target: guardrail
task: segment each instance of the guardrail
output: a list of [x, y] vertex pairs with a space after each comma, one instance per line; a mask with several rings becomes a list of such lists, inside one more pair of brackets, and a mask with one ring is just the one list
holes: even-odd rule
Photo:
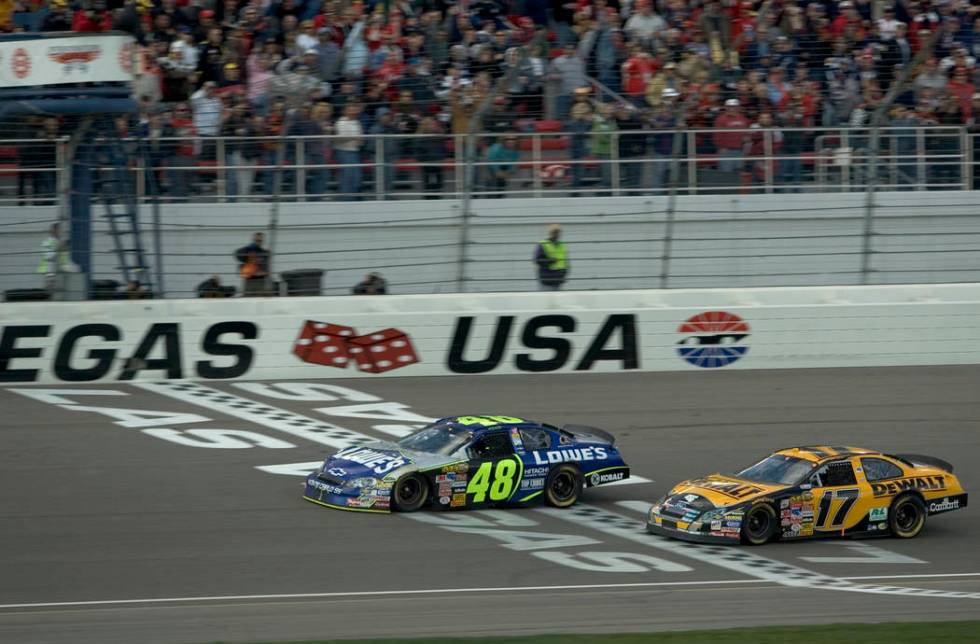
[[[499, 134], [477, 134], [474, 158], [467, 158], [463, 135], [365, 135], [358, 145], [336, 136], [148, 138], [122, 140], [128, 157], [118, 161], [129, 168], [133, 191], [141, 201], [202, 202], [266, 201], [274, 196], [285, 201], [360, 200], [462, 198], [464, 194], [479, 198], [666, 194], [670, 189], [671, 165], [677, 163], [676, 194], [812, 192], [861, 192], [872, 184], [879, 190], [980, 189], [980, 141], [963, 126], [882, 127], [879, 150], [871, 151], [871, 130], [858, 128], [756, 128], [745, 130], [689, 129], [676, 136], [674, 130], [616, 131], [606, 134], [586, 130], [516, 133], [512, 150]], [[41, 205], [53, 200], [57, 186], [68, 185], [65, 175], [68, 139], [28, 139], [0, 141], [0, 204]], [[464, 167], [475, 166], [473, 185], [465, 186]], [[281, 191], [276, 195], [276, 175], [281, 170]], [[730, 145], [734, 133], [736, 148], [719, 148], [719, 144]]]

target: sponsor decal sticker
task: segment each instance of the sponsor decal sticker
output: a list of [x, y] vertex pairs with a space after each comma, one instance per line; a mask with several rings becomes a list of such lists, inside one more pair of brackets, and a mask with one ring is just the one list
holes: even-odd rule
[[595, 486], [606, 483], [622, 480], [626, 474], [621, 470], [620, 472], [604, 473], [595, 473], [591, 475], [590, 480], [591, 485]]
[[376, 451], [369, 448], [357, 447], [351, 447], [340, 451], [335, 456], [335, 458], [356, 463], [372, 469], [374, 473], [382, 475], [411, 462], [410, 460], [400, 455], [396, 456], [391, 454]]
[[451, 500], [449, 496], [441, 496], [439, 500], [440, 504], [445, 505], [449, 505], [450, 501]]
[[549, 450], [545, 452], [539, 451], [530, 452], [533, 454], [535, 465], [543, 465], [567, 462], [574, 462], [598, 460], [604, 460], [608, 458], [608, 454], [605, 447], [586, 447], [584, 448], [578, 448], [555, 450]]
[[887, 519], [888, 509], [887, 507], [879, 507], [875, 508], [871, 508], [869, 511], [869, 522], [876, 522], [883, 521]]
[[892, 496], [908, 490], [920, 490], [941, 491], [946, 489], [945, 481], [945, 477], [940, 475], [933, 476], [913, 477], [882, 483], [872, 483], [872, 490], [875, 497], [884, 496]]
[[694, 366], [704, 368], [718, 368], [726, 366], [742, 358], [748, 350], [748, 346], [744, 342], [749, 336], [749, 326], [740, 316], [724, 311], [707, 311], [691, 317], [679, 326], [678, 332], [685, 335], [679, 342], [677, 350], [680, 357]]
[[942, 512], [952, 510], [959, 509], [960, 504], [958, 499], [949, 499], [948, 497], [941, 500], [943, 501], [930, 503], [928, 508], [930, 512]]
[[347, 472], [343, 468], [335, 467], [328, 470], [328, 474], [338, 477], [342, 477], [346, 476]]

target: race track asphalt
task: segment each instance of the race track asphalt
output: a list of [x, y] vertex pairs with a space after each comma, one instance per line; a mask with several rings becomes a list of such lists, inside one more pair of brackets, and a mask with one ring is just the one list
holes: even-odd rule
[[[818, 622], [971, 619], [980, 615], [980, 518], [974, 507], [932, 518], [920, 538], [773, 544], [760, 548], [706, 548], [648, 536], [640, 527], [641, 510], [678, 480], [715, 471], [737, 470], [773, 449], [798, 444], [846, 444], [933, 455], [952, 461], [968, 491], [980, 486], [980, 366], [901, 369], [798, 370], [318, 381], [348, 389], [271, 389], [250, 383], [209, 382], [182, 388], [124, 383], [51, 388], [7, 387], [0, 394], [0, 642], [167, 642], [294, 640], [315, 638], [643, 631]], [[368, 515], [328, 510], [302, 501], [298, 463], [318, 461], [335, 449], [326, 443], [349, 432], [381, 438], [431, 416], [492, 413], [596, 425], [614, 432], [634, 474], [652, 481], [589, 490], [582, 504], [567, 512], [536, 508], [408, 515]], [[318, 442], [293, 431], [309, 419], [334, 424]], [[242, 449], [202, 447], [222, 441]], [[222, 438], [202, 430], [235, 430]]]

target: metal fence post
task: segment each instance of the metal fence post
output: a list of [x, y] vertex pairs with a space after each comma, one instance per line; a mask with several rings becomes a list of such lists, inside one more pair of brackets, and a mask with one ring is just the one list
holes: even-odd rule
[[373, 172], [375, 180], [375, 197], [377, 201], [383, 201], [386, 197], [387, 169], [386, 164], [388, 160], [385, 157], [385, 135], [378, 135], [373, 139], [374, 143], [374, 163]]

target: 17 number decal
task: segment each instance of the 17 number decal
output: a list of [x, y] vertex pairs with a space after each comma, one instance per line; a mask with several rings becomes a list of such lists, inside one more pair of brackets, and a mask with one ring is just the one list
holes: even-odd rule
[[[843, 527], [847, 513], [859, 497], [859, 492], [857, 488], [833, 490], [825, 493], [820, 499], [816, 524], [816, 529], [833, 529]], [[840, 500], [841, 502], [831, 521], [830, 512], [833, 500]]]

